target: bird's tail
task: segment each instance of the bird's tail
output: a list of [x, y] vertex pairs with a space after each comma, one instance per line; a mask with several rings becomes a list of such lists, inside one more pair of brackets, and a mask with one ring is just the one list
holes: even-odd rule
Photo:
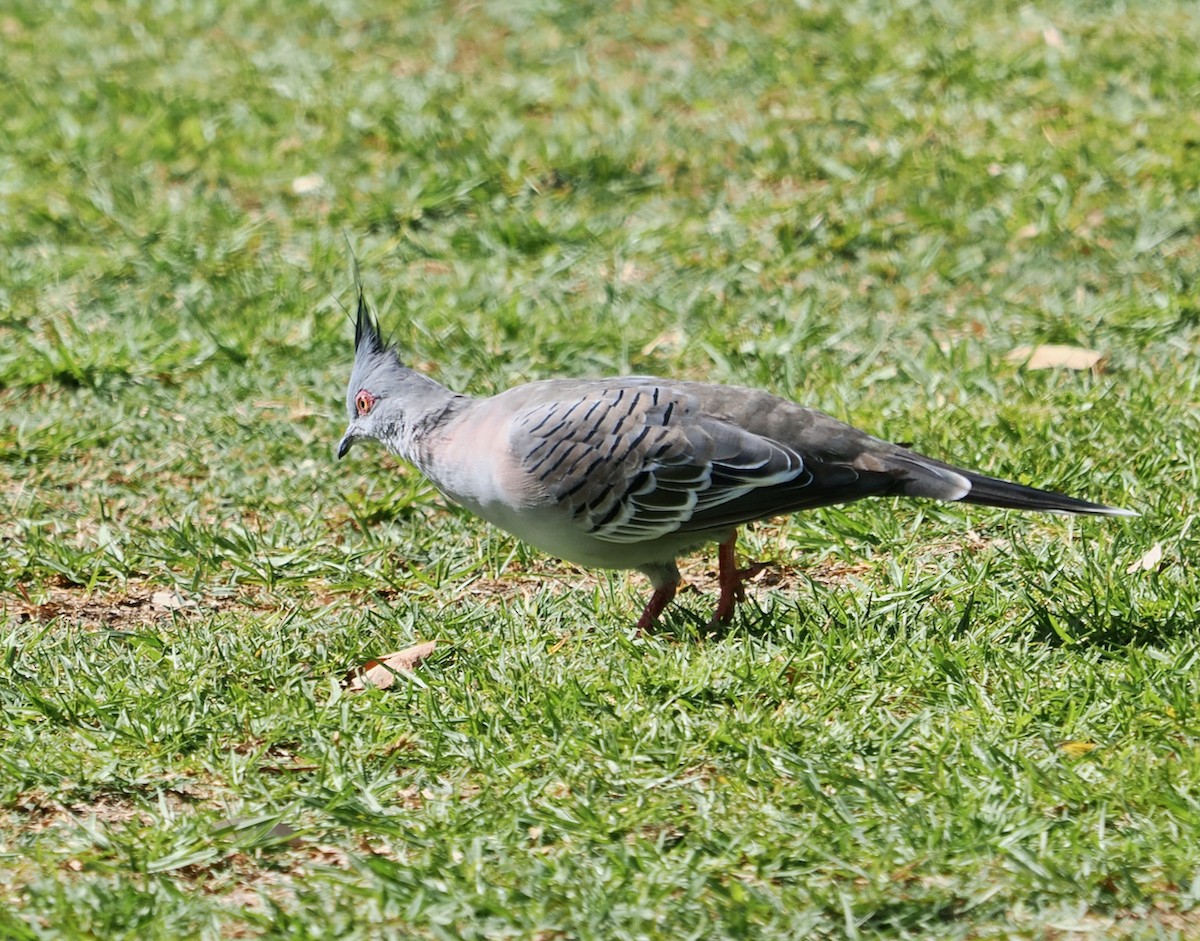
[[966, 503], [1021, 510], [1079, 514], [1134, 517], [1140, 514], [1130, 510], [1113, 507], [1057, 493], [968, 472], [960, 472], [971, 484], [971, 490], [961, 498], [961, 502]]
[[910, 452], [892, 455], [893, 466], [898, 463], [904, 466], [903, 492], [909, 495], [928, 496], [971, 504], [1030, 511], [1134, 517], [1140, 514], [1130, 510], [1112, 507], [983, 475]]

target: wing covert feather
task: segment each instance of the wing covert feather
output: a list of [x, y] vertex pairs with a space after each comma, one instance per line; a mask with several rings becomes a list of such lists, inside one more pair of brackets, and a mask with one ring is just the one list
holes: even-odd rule
[[588, 385], [575, 398], [548, 401], [525, 408], [515, 419], [509, 441], [524, 471], [544, 486], [552, 499], [566, 507], [581, 528], [596, 538], [614, 542], [639, 542], [678, 531], [698, 531], [773, 514], [760, 499], [752, 499], [748, 517], [737, 504], [753, 493], [776, 489], [803, 490], [814, 480], [801, 454], [786, 445], [701, 412], [692, 395], [649, 382], [636, 384]]

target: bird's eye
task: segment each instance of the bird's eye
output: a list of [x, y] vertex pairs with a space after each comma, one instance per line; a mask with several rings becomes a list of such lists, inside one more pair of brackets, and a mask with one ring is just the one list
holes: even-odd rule
[[371, 410], [375, 402], [375, 397], [369, 392], [365, 390], [360, 390], [357, 394], [355, 400], [356, 411], [359, 416], [366, 416]]

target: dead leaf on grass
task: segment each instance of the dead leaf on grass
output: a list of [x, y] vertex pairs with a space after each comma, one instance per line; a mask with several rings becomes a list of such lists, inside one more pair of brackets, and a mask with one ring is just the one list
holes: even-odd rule
[[1021, 346], [1014, 349], [1006, 355], [1005, 359], [1010, 362], [1022, 364], [1026, 369], [1035, 370], [1058, 368], [1074, 370], [1085, 370], [1097, 368], [1105, 358], [1104, 354], [1098, 351], [1073, 346], [1056, 344], [1043, 344], [1036, 346]]
[[1047, 46], [1056, 49], [1061, 50], [1065, 48], [1065, 44], [1061, 33], [1055, 26], [1051, 25], [1044, 28], [1042, 34], [1043, 39]]
[[411, 671], [422, 661], [432, 654], [437, 645], [437, 641], [429, 641], [369, 661], [349, 673], [346, 678], [345, 683], [348, 693], [360, 693], [370, 686], [384, 690], [392, 685], [398, 672]]
[[648, 356], [661, 349], [671, 351], [681, 346], [683, 337], [679, 330], [669, 330], [660, 334], [644, 346], [641, 351], [643, 356]]
[[196, 602], [183, 598], [176, 590], [160, 590], [152, 593], [150, 601], [152, 605], [172, 610], [187, 608], [193, 608], [198, 606]]
[[294, 178], [292, 182], [292, 191], [297, 195], [307, 195], [318, 192], [324, 187], [325, 181], [321, 174], [313, 173]]
[[1161, 564], [1163, 555], [1163, 547], [1161, 543], [1156, 543], [1144, 553], [1142, 557], [1130, 564], [1126, 570], [1128, 574], [1134, 574], [1140, 571], [1153, 571], [1158, 570]]

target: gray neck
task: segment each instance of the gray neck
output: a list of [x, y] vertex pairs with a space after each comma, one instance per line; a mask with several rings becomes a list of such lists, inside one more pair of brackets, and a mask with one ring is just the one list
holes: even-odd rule
[[408, 370], [403, 383], [403, 411], [381, 431], [380, 439], [389, 450], [420, 468], [428, 467], [428, 451], [434, 441], [440, 436], [442, 428], [453, 416], [472, 401], [469, 397], [452, 392], [430, 378]]

